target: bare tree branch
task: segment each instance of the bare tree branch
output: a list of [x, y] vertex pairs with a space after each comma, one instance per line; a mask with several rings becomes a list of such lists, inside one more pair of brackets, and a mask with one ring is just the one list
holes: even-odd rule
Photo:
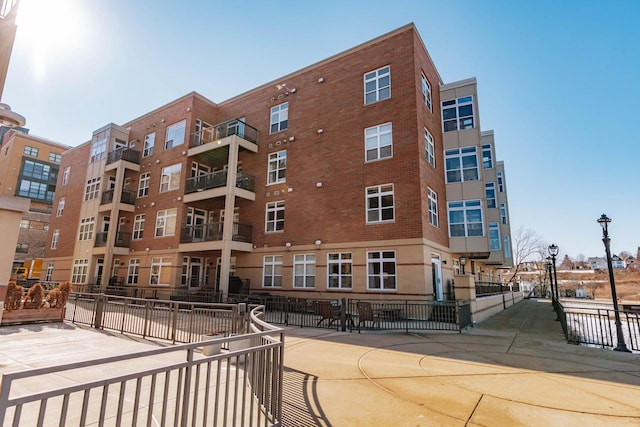
[[546, 258], [546, 246], [547, 246], [536, 232], [530, 229], [524, 229], [524, 227], [520, 227], [513, 236], [513, 254], [514, 266], [511, 272], [511, 276], [507, 282], [508, 283], [514, 282], [515, 278], [525, 262], [540, 262]]

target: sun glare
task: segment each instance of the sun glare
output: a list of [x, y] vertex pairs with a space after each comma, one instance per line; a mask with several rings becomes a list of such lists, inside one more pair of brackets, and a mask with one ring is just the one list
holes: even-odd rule
[[22, 38], [31, 53], [33, 64], [33, 71], [37, 79], [41, 81], [46, 77], [48, 67], [57, 61], [65, 60], [83, 46], [84, 22], [80, 9], [81, 1], [75, 0], [21, 0], [17, 18], [18, 32], [17, 37]]

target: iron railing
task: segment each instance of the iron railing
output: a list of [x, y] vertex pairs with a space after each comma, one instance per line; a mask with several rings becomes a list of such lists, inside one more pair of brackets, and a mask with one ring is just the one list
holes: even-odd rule
[[[120, 247], [129, 247], [130, 242], [131, 238], [131, 233], [127, 232], [116, 232], [116, 239], [113, 246]], [[95, 244], [94, 242], [94, 247], [102, 247], [106, 246], [108, 237], [108, 232], [102, 232], [100, 233], [96, 233]]]
[[[193, 193], [211, 189], [225, 187], [227, 184], [228, 171], [224, 170], [219, 171], [215, 171], [208, 174], [198, 176], [187, 179], [185, 189], [185, 194]], [[255, 192], [255, 176], [240, 172], [236, 176], [236, 187], [244, 189], [248, 191]]]
[[[512, 288], [508, 285], [497, 282], [493, 282], [477, 281], [475, 284], [476, 296], [484, 296], [493, 295], [511, 292]], [[513, 289], [513, 291], [517, 291], [517, 289]]]
[[[213, 223], [202, 224], [184, 227], [181, 230], [180, 243], [193, 243], [211, 241], [218, 241], [222, 240], [223, 230], [223, 222], [211, 222]], [[242, 224], [235, 222], [233, 224], [232, 240], [243, 242], [252, 242], [252, 226], [249, 224]]]
[[190, 148], [216, 141], [217, 141], [229, 136], [236, 135], [252, 143], [257, 143], [257, 139], [258, 133], [257, 129], [247, 124], [243, 121], [239, 119], [233, 119], [212, 126], [204, 129], [191, 135], [190, 144]]
[[[120, 202], [127, 204], [135, 204], [136, 196], [136, 192], [129, 190], [123, 189], [121, 193]], [[114, 189], [110, 189], [103, 192], [101, 196], [101, 204], [105, 204], [112, 203], [114, 198]]]
[[130, 161], [131, 163], [140, 164], [140, 152], [132, 149], [126, 148], [120, 148], [115, 150], [108, 153], [106, 165], [107, 164], [113, 163], [120, 160]]

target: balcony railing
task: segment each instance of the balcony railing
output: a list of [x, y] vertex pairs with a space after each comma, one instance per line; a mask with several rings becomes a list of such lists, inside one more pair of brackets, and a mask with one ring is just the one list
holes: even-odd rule
[[[509, 285], [496, 282], [479, 281], [475, 283], [476, 296], [485, 296], [506, 293], [512, 291], [512, 289]], [[513, 291], [519, 291], [516, 289], [516, 285], [514, 285]]]
[[[222, 171], [217, 171], [204, 175], [189, 178], [186, 182], [186, 188], [185, 193], [189, 194], [194, 192], [207, 190], [214, 188], [218, 188], [226, 186], [227, 180], [227, 170], [220, 170]], [[236, 180], [236, 187], [244, 189], [255, 193], [255, 177], [251, 175], [243, 173], [238, 173]]]
[[[136, 193], [133, 191], [123, 189], [121, 194], [120, 203], [132, 204], [131, 205], [135, 204], [136, 197]], [[113, 202], [114, 194], [114, 189], [103, 191], [101, 198], [101, 204], [107, 204]]]
[[257, 129], [247, 124], [243, 121], [238, 119], [233, 119], [215, 125], [192, 134], [189, 147], [191, 148], [218, 140], [233, 135], [237, 135], [242, 138], [253, 143], [257, 143]]
[[120, 160], [124, 160], [136, 164], [140, 164], [140, 152], [138, 151], [126, 148], [119, 148], [109, 153], [107, 159], [107, 164], [113, 163]]
[[[116, 232], [116, 240], [114, 246], [117, 247], [129, 247], [130, 242], [131, 238], [131, 233], [125, 232]], [[106, 246], [108, 237], [108, 232], [103, 232], [99, 233], [96, 233], [96, 237], [94, 247], [102, 247]]]
[[[180, 242], [183, 243], [194, 243], [212, 241], [221, 241], [223, 233], [223, 222], [213, 222], [211, 223], [182, 227]], [[251, 242], [252, 226], [248, 224], [242, 224], [234, 222], [233, 225], [233, 233], [232, 238], [234, 241]]]

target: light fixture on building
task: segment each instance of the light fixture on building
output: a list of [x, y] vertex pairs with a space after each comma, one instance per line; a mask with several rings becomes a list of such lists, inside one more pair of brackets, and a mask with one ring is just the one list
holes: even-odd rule
[[462, 273], [463, 275], [466, 274], [465, 269], [466, 264], [467, 260], [465, 256], [460, 256], [459, 261], [462, 268]]
[[291, 247], [292, 243], [291, 245], [291, 242], [286, 242], [285, 245], [287, 248]]
[[315, 244], [318, 248], [322, 243], [322, 241], [318, 239], [318, 240], [315, 241]]

